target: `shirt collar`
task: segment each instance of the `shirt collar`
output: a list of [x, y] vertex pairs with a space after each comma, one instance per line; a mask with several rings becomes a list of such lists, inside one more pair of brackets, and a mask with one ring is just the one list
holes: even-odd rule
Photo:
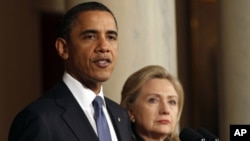
[[71, 91], [73, 95], [81, 106], [81, 107], [85, 108], [91, 106], [92, 106], [92, 102], [97, 95], [100, 96], [103, 98], [104, 102], [104, 106], [106, 106], [104, 98], [103, 90], [103, 86], [101, 86], [100, 92], [96, 95], [92, 90], [88, 88], [83, 85], [77, 80], [70, 75], [69, 73], [65, 72], [64, 71], [63, 80], [64, 82], [70, 90]]

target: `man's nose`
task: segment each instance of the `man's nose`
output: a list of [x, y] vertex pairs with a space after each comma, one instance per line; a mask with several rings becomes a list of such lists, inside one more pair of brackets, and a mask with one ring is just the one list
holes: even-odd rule
[[101, 37], [100, 39], [99, 37], [98, 43], [96, 48], [96, 52], [103, 53], [109, 52], [110, 50], [110, 49], [107, 39], [105, 37]]

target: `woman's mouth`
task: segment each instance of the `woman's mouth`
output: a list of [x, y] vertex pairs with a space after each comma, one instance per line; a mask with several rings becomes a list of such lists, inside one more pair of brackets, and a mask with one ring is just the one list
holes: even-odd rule
[[158, 123], [162, 124], [166, 124], [165, 125], [170, 123], [170, 121], [168, 120], [159, 120]]

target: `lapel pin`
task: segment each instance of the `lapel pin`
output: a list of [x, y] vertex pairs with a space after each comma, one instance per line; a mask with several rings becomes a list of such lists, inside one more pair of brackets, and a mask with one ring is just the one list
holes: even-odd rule
[[121, 118], [119, 117], [117, 118], [118, 122], [121, 122]]

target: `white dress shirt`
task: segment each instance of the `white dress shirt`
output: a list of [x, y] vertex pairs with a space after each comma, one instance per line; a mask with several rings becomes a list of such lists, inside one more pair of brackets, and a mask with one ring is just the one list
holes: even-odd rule
[[112, 141], [118, 141], [114, 128], [109, 115], [107, 111], [105, 100], [104, 99], [103, 90], [102, 86], [100, 92], [97, 94], [96, 94], [90, 89], [81, 84], [81, 83], [66, 72], [65, 72], [63, 76], [63, 80], [66, 85], [69, 89], [77, 101], [87, 117], [89, 121], [98, 136], [96, 125], [96, 123], [94, 117], [94, 109], [92, 103], [92, 102], [95, 98], [98, 95], [102, 97], [104, 101], [103, 111], [106, 117], [111, 135]]

